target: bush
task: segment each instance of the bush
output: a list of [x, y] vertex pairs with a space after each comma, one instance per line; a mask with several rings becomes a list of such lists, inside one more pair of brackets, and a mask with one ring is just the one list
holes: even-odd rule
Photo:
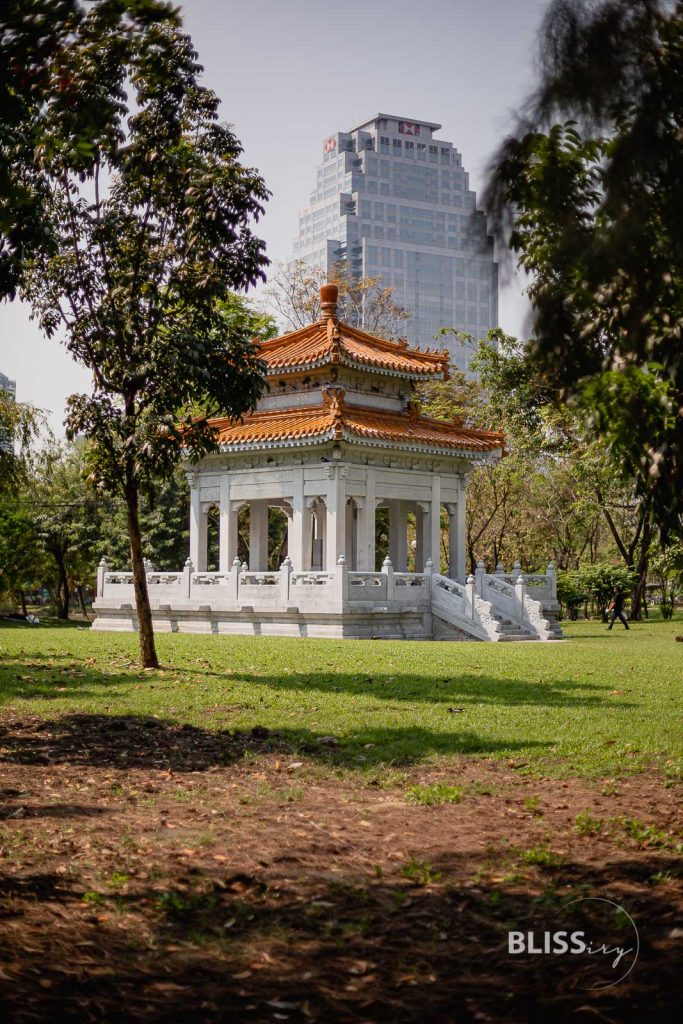
[[604, 619], [616, 586], [623, 592], [629, 592], [637, 579], [637, 573], [629, 568], [604, 563], [585, 566], [573, 572], [559, 572], [557, 578], [557, 587], [558, 599], [568, 612], [570, 619], [576, 620], [580, 606], [590, 600]]
[[589, 599], [589, 595], [581, 583], [578, 572], [560, 571], [557, 575], [557, 596], [562, 606], [563, 611], [567, 613], [571, 621], [577, 620], [580, 606]]

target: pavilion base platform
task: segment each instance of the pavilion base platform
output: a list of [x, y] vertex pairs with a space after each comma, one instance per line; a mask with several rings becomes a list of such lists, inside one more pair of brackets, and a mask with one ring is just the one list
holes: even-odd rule
[[[517, 574], [514, 581], [500, 569], [494, 574], [487, 574], [482, 563], [464, 584], [434, 572], [429, 560], [423, 573], [395, 573], [387, 557], [381, 572], [349, 572], [342, 558], [334, 571], [295, 572], [287, 558], [278, 572], [250, 572], [236, 560], [230, 573], [210, 572], [195, 573], [189, 559], [182, 573], [147, 572], [147, 581], [154, 626], [157, 631], [201, 634], [376, 639], [513, 641], [518, 640], [550, 640], [562, 638], [555, 616], [557, 609], [554, 568], [550, 565], [547, 574]], [[138, 629], [131, 573], [109, 572], [103, 562], [99, 571], [94, 630], [130, 631]]]
[[[302, 613], [295, 609], [278, 612], [251, 610], [247, 608], [236, 610], [214, 608], [202, 610], [176, 608], [172, 610], [153, 609], [152, 614], [155, 631], [200, 634], [363, 639], [391, 639], [432, 640], [431, 615], [414, 611], [392, 611], [388, 608], [336, 613]], [[128, 631], [137, 630], [137, 619], [131, 606], [98, 608], [95, 630]]]

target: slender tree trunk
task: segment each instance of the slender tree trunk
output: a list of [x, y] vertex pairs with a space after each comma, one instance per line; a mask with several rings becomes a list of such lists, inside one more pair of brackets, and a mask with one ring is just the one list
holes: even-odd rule
[[22, 613], [25, 617], [27, 614], [27, 610], [25, 593], [22, 588], [19, 592], [20, 602]]
[[649, 566], [651, 539], [651, 527], [648, 520], [644, 527], [640, 557], [636, 566], [637, 578], [631, 594], [631, 619], [640, 621], [642, 609], [644, 605], [645, 591]]
[[89, 617], [88, 616], [84, 598], [83, 586], [80, 583], [76, 588], [77, 595], [81, 612], [83, 616], [87, 621]]
[[65, 565], [61, 556], [55, 556], [57, 561], [58, 569], [57, 598], [57, 618], [65, 621], [69, 619], [69, 609], [70, 599], [68, 578]]
[[135, 482], [129, 481], [125, 490], [125, 495], [133, 577], [142, 664], [143, 668], [160, 668], [155, 647], [153, 625], [145, 572], [139, 517], [138, 490]]

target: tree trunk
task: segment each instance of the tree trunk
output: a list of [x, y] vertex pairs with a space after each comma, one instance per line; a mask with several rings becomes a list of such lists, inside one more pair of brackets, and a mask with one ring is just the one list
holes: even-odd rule
[[635, 568], [638, 575], [631, 594], [631, 609], [630, 616], [632, 620], [640, 620], [645, 596], [645, 591], [649, 566], [652, 531], [650, 522], [648, 517], [643, 526], [640, 556]]
[[19, 592], [20, 601], [21, 609], [23, 616], [27, 615], [26, 599], [24, 590], [22, 588]]
[[57, 618], [65, 621], [69, 619], [69, 609], [70, 599], [68, 578], [65, 565], [62, 557], [57, 557], [58, 572], [57, 595]]
[[125, 488], [125, 495], [131, 556], [142, 665], [145, 668], [160, 668], [155, 647], [152, 617], [147, 587], [140, 528], [137, 485], [130, 481]]
[[81, 584], [76, 587], [76, 591], [78, 599], [81, 612], [84, 618], [87, 622], [89, 618], [88, 616], [84, 598], [83, 586]]

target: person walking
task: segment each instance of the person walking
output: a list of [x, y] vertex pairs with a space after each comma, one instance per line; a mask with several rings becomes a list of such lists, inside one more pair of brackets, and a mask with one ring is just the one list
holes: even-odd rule
[[623, 624], [626, 630], [630, 630], [623, 610], [624, 602], [624, 596], [617, 585], [615, 586], [612, 599], [607, 611], [611, 614], [608, 630], [611, 630], [617, 617], [618, 617]]

